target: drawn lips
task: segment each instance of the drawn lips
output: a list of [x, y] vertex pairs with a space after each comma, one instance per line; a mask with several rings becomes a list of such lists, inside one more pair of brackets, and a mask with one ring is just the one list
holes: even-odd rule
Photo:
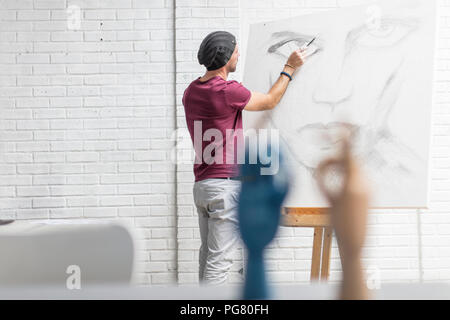
[[358, 128], [358, 126], [352, 124], [339, 122], [332, 122], [327, 124], [319, 123], [309, 124], [301, 127], [297, 129], [297, 133], [301, 141], [305, 143], [314, 144], [319, 149], [325, 151], [332, 149], [341, 139], [341, 135], [347, 132], [351, 136]]

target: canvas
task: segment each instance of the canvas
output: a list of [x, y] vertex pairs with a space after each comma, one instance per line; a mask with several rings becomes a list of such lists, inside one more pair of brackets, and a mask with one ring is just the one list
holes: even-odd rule
[[314, 36], [318, 37], [308, 49], [306, 63], [296, 73], [281, 102], [274, 110], [256, 113], [244, 112], [244, 129], [250, 129], [263, 118], [267, 119], [265, 126], [278, 129], [289, 160], [293, 186], [285, 203], [286, 207], [326, 207], [327, 203], [320, 193], [315, 178], [315, 172], [320, 161], [336, 152], [337, 141], [335, 133], [345, 130], [352, 136], [354, 150], [368, 179], [372, 193], [371, 208], [425, 208], [428, 203], [430, 134], [432, 102], [436, 22], [435, 1], [425, 0], [390, 0], [374, 2], [370, 5], [344, 8], [277, 21], [255, 24], [250, 26], [244, 77], [244, 85], [252, 91], [267, 92], [278, 78], [291, 52], [309, 42]]

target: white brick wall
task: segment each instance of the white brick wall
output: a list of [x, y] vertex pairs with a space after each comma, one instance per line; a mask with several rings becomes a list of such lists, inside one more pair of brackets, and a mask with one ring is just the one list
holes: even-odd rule
[[[176, 280], [175, 246], [174, 167], [168, 160], [171, 135], [175, 125], [173, 39], [173, 0], [133, 1], [129, 0], [73, 1], [60, 0], [48, 1], [1, 0], [0, 5], [0, 142], [1, 151], [0, 172], [0, 215], [16, 219], [93, 218], [118, 219], [136, 228], [138, 250], [137, 283], [165, 284]], [[81, 10], [81, 26], [79, 30], [68, 30], [67, 23], [69, 5], [78, 5]]]
[[[371, 2], [365, 0], [116, 0], [82, 1], [2, 0], [0, 4], [0, 185], [0, 216], [20, 219], [87, 218], [120, 219], [139, 230], [137, 283], [146, 284], [166, 284], [177, 280], [183, 284], [196, 283], [199, 236], [192, 196], [193, 175], [191, 165], [179, 165], [177, 169], [169, 162], [173, 129], [186, 127], [181, 97], [188, 83], [203, 73], [196, 59], [197, 49], [204, 36], [215, 29], [227, 30], [237, 35], [241, 49], [241, 62], [237, 70], [243, 70], [248, 23], [315, 12], [337, 7]], [[450, 1], [439, 0], [439, 13], [441, 17], [435, 90], [436, 100], [433, 112], [432, 185], [430, 210], [422, 211], [419, 218], [415, 211], [385, 211], [371, 213], [368, 239], [364, 256], [366, 268], [379, 268], [382, 281], [450, 280], [450, 164], [450, 94], [450, 40]], [[267, 261], [271, 280], [279, 282], [308, 282], [312, 240], [312, 229], [282, 228], [267, 252]], [[78, 5], [81, 9], [81, 30], [67, 30], [68, 5]], [[338, 253], [334, 242], [331, 281], [337, 281], [340, 276]], [[237, 272], [241, 265], [239, 260], [233, 269], [232, 282], [242, 281]], [[231, 79], [241, 79], [238, 71]], [[418, 237], [419, 225], [422, 237]], [[241, 259], [239, 251], [235, 258]]]

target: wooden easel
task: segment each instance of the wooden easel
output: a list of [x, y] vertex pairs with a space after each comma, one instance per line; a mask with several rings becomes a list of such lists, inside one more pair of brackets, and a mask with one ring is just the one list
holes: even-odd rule
[[282, 220], [281, 225], [288, 227], [301, 227], [314, 228], [314, 235], [311, 268], [311, 281], [325, 281], [328, 279], [330, 270], [331, 248], [333, 231], [331, 225], [329, 216], [326, 208], [282, 208]]

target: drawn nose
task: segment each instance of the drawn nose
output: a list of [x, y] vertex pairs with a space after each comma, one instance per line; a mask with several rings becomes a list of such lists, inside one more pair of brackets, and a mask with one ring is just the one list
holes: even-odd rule
[[320, 76], [317, 87], [313, 92], [312, 98], [315, 103], [322, 104], [326, 104], [335, 107], [345, 102], [352, 96], [353, 90], [353, 82], [346, 69], [346, 56], [345, 43], [344, 41], [339, 44], [337, 44], [329, 48], [325, 48], [323, 54], [323, 58], [321, 62]]

